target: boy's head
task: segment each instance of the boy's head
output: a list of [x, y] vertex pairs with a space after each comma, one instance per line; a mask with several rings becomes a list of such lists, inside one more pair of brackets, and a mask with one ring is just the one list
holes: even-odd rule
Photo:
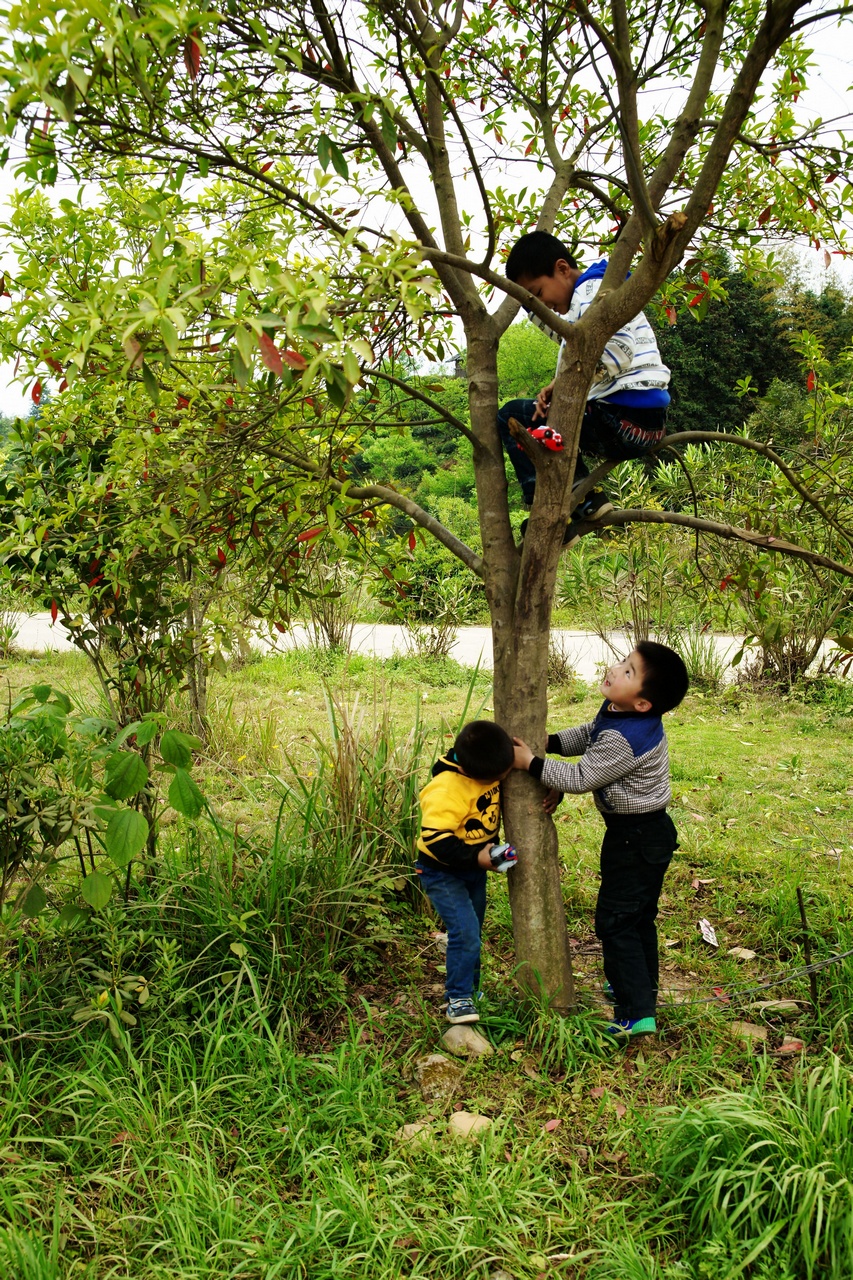
[[621, 711], [654, 712], [659, 716], [679, 705], [688, 690], [689, 679], [684, 662], [673, 649], [653, 641], [640, 641], [628, 657], [608, 670], [601, 686], [601, 691], [615, 709]]
[[534, 231], [521, 237], [512, 248], [508, 257], [505, 270], [507, 277], [539, 298], [555, 312], [563, 315], [568, 309], [577, 279], [582, 274], [575, 259], [557, 238], [544, 231]]
[[510, 735], [494, 722], [479, 720], [465, 725], [457, 737], [454, 746], [456, 760], [465, 775], [479, 781], [497, 780], [507, 775], [513, 766], [514, 748]]

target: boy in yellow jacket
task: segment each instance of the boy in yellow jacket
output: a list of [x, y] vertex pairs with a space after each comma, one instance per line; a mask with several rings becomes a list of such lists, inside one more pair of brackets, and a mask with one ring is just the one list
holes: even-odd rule
[[486, 872], [494, 868], [489, 855], [500, 828], [500, 783], [513, 768], [514, 748], [512, 739], [504, 729], [490, 721], [473, 721], [460, 730], [452, 750], [434, 764], [430, 781], [420, 793], [421, 821], [416, 867], [423, 889], [446, 926], [448, 937], [446, 973], [447, 1020], [453, 1024], [479, 1021], [474, 995], [479, 991], [481, 935], [486, 903]]

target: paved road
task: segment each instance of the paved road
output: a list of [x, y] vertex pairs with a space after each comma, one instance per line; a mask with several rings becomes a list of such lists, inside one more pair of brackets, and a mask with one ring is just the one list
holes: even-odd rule
[[[630, 647], [627, 636], [615, 632], [611, 638], [615, 651], [592, 632], [556, 630], [552, 633], [554, 643], [561, 646], [579, 677], [587, 681], [595, 681], [602, 666], [625, 654]], [[39, 652], [68, 650], [73, 647], [67, 633], [59, 622], [52, 623], [48, 612], [29, 615], [19, 615], [19, 631], [16, 644], [21, 648]], [[358, 624], [354, 629], [352, 651], [379, 657], [386, 657], [407, 652], [407, 633], [400, 627], [378, 624]], [[465, 666], [480, 665], [489, 669], [493, 666], [491, 631], [486, 627], [461, 627], [450, 655]], [[305, 628], [297, 625], [289, 634], [277, 637], [272, 647], [266, 640], [258, 641], [264, 647], [285, 648], [310, 644], [310, 638]], [[714, 636], [714, 643], [720, 658], [730, 658], [737, 651], [740, 641], [733, 636]]]

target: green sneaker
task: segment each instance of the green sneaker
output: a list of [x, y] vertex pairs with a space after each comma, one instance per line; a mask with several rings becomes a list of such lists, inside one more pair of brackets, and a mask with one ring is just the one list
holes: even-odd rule
[[641, 1035], [656, 1034], [657, 1030], [655, 1018], [650, 1017], [639, 1019], [630, 1019], [614, 1020], [605, 1028], [606, 1034], [618, 1039], [626, 1039]]

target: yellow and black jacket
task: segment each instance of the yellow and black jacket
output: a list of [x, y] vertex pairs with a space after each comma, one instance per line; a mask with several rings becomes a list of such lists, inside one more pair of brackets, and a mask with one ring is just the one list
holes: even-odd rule
[[421, 830], [417, 845], [419, 854], [451, 871], [471, 870], [475, 865], [478, 853], [488, 844], [497, 840], [500, 823], [500, 781], [484, 781], [471, 778], [462, 772], [451, 751], [434, 764], [430, 781], [420, 792]]

